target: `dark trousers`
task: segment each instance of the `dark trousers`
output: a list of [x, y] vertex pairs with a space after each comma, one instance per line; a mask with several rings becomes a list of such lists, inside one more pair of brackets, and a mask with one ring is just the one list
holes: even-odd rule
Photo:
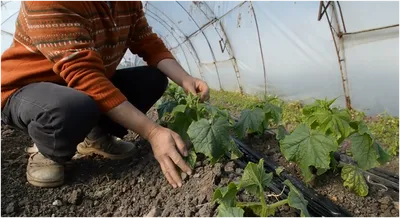
[[[77, 144], [83, 141], [86, 136], [103, 134], [107, 133], [121, 138], [128, 133], [125, 128], [114, 122], [105, 115], [101, 113], [95, 101], [83, 92], [64, 86], [47, 82], [36, 83], [30, 84], [20, 89], [10, 97], [2, 111], [2, 121], [6, 124], [25, 132], [30, 136], [42, 154], [60, 163], [70, 160], [75, 153]], [[168, 83], [167, 77], [160, 71], [155, 68], [146, 66], [119, 70], [118, 69], [111, 81], [121, 91], [134, 106], [145, 114], [163, 94], [167, 87]]]

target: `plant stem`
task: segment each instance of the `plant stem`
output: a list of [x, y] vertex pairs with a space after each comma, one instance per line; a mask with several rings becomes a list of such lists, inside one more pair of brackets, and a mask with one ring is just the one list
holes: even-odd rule
[[267, 205], [265, 201], [264, 193], [262, 191], [260, 194], [260, 199], [262, 206], [261, 216], [264, 217], [264, 216], [268, 216], [267, 213], [268, 206]]
[[284, 200], [279, 201], [269, 205], [270, 208], [275, 208], [279, 207], [288, 203], [290, 201], [288, 199], [284, 199]]
[[200, 114], [198, 110], [198, 108], [196, 108], [197, 121], [201, 120], [200, 119]]

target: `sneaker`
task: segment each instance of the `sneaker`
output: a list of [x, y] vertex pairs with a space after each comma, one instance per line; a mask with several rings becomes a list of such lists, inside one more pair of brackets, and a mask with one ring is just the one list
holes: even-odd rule
[[28, 162], [26, 175], [29, 183], [35, 186], [42, 187], [56, 187], [62, 185], [64, 182], [64, 166], [46, 157], [39, 152], [35, 152], [30, 155]]
[[95, 140], [91, 140], [87, 138], [77, 146], [77, 150], [80, 154], [87, 155], [94, 155], [94, 154], [102, 156], [105, 158], [116, 160], [125, 159], [131, 157], [136, 153], [137, 155], [137, 148], [135, 144], [128, 142], [122, 140], [110, 135], [105, 135]]

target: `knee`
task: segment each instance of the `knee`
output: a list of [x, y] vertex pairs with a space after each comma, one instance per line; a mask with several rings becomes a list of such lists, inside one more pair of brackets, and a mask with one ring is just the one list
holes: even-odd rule
[[54, 114], [65, 127], [69, 126], [72, 128], [78, 126], [83, 127], [83, 129], [89, 129], [96, 124], [100, 116], [101, 112], [97, 104], [94, 99], [82, 92], [73, 90], [76, 92], [72, 95], [68, 95], [62, 96], [56, 101], [52, 107], [52, 114]]
[[58, 96], [42, 108], [44, 109], [42, 113], [38, 113], [34, 121], [30, 122], [28, 128], [28, 132], [42, 153], [51, 156], [54, 161], [69, 160], [75, 153], [76, 145], [83, 140], [90, 131], [97, 123], [101, 114], [100, 110], [96, 103], [92, 98], [85, 94], [76, 90], [68, 89], [69, 90], [64, 89], [63, 92], [54, 93]]

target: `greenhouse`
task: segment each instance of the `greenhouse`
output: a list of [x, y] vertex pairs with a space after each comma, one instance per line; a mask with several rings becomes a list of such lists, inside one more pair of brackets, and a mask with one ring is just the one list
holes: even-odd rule
[[[1, 14], [2, 90], [16, 89], [2, 108], [1, 144], [2, 148], [2, 191], [1, 216], [153, 216], [171, 217], [258, 216], [314, 216], [399, 217], [399, 1], [141, 1], [145, 19], [138, 19], [131, 8], [124, 8], [121, 2], [76, 3], [83, 4], [84, 8], [72, 5], [64, 8], [57, 3], [41, 7], [19, 1], [1, 1]], [[82, 42], [101, 41], [102, 31], [97, 35], [91, 32], [97, 21], [107, 22], [114, 16], [119, 17], [113, 28], [122, 32], [125, 27], [131, 30], [137, 25], [147, 24], [186, 73], [196, 81], [195, 87], [204, 92], [203, 81], [209, 89], [209, 99], [194, 95], [179, 78], [169, 75], [166, 65], [153, 65], [154, 59], [162, 59], [160, 54], [149, 55], [156, 42], [143, 45], [142, 56], [130, 49], [124, 50], [114, 71], [127, 72], [131, 69], [142, 69], [143, 73], [150, 75], [149, 67], [156, 66], [169, 78], [167, 87], [146, 110], [132, 103], [160, 128], [170, 131], [179, 156], [193, 171], [187, 172], [170, 156], [181, 182], [174, 179], [175, 171], [168, 174], [154, 146], [152, 134], [120, 124], [145, 119], [126, 111], [124, 122], [110, 111], [122, 97], [117, 95], [100, 107], [111, 120], [104, 122], [119, 122], [119, 128], [110, 125], [109, 137], [123, 125], [127, 132], [117, 138], [117, 143], [128, 142], [135, 145], [135, 154], [117, 160], [98, 153], [84, 154], [80, 142], [72, 159], [62, 162], [62, 182], [59, 187], [36, 188], [29, 173], [33, 163], [34, 154], [39, 154], [47, 148], [40, 140], [47, 134], [55, 138], [63, 133], [51, 130], [77, 131], [82, 127], [59, 124], [49, 105], [52, 99], [57, 102], [62, 100], [63, 94], [58, 98], [56, 89], [49, 89], [36, 98], [50, 102], [42, 105], [34, 100], [31, 106], [26, 106], [34, 94], [24, 91], [29, 76], [9, 82], [12, 75], [21, 64], [7, 64], [12, 58], [36, 60], [41, 56], [49, 59], [34, 65], [37, 69], [26, 69], [33, 72], [40, 71], [40, 64], [54, 66], [52, 69], [66, 85], [84, 92], [93, 86], [102, 91], [101, 84], [109, 84], [100, 79], [90, 85], [79, 85], [78, 70], [72, 67], [72, 61], [60, 64], [69, 58], [84, 61], [74, 66], [88, 66], [98, 56], [106, 75], [111, 59], [120, 54], [97, 54], [98, 47], [86, 49], [73, 48], [78, 52], [59, 59], [53, 47]], [[59, 40], [44, 47], [36, 38], [45, 39], [55, 32], [44, 28], [41, 34], [36, 25], [45, 15], [55, 20], [43, 21], [52, 28], [61, 24], [65, 13], [77, 32], [55, 36]], [[145, 81], [130, 84], [136, 86], [145, 98], [153, 96], [158, 87], [152, 87]], [[95, 113], [87, 108], [78, 115], [65, 114], [66, 120], [72, 116], [80, 126]], [[38, 56], [11, 55], [11, 51], [16, 45]], [[90, 34], [62, 41], [62, 35], [79, 35], [80, 26], [85, 26]], [[55, 151], [38, 164], [59, 164], [58, 159], [50, 158]], [[40, 126], [42, 133], [35, 133], [38, 122], [49, 122], [48, 126]], [[125, 89], [118, 87], [124, 81], [109, 78], [124, 94]], [[121, 24], [128, 17], [136, 17], [134, 23]], [[86, 18], [99, 12], [101, 18]], [[52, 147], [64, 145], [55, 139]], [[130, 30], [128, 41], [134, 39]], [[155, 81], [155, 75], [148, 77]]]

